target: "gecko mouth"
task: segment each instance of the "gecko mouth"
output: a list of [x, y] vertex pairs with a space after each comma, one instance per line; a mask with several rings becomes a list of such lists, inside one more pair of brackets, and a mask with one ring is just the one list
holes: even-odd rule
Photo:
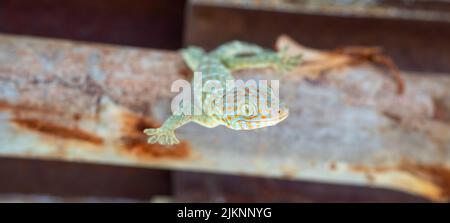
[[289, 113], [287, 112], [281, 115], [279, 115], [278, 120], [281, 121], [282, 121], [287, 118]]
[[273, 118], [268, 119], [256, 120], [248, 120], [248, 122], [264, 122], [262, 123], [271, 122], [280, 122], [287, 118], [288, 116], [288, 112], [287, 112], [280, 114]]

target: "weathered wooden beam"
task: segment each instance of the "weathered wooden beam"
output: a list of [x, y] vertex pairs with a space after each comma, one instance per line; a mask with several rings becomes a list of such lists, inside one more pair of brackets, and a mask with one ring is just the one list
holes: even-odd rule
[[438, 201], [449, 200], [450, 121], [449, 117], [450, 77], [435, 75], [406, 75], [406, 93], [397, 95], [395, 82], [384, 71], [366, 63], [356, 65], [348, 64], [311, 71], [319, 73], [306, 79], [302, 72], [314, 66], [322, 66], [320, 58], [330, 58], [331, 53], [308, 51], [302, 69], [281, 77], [271, 70], [249, 70], [237, 72], [236, 77], [244, 79], [253, 78], [280, 79], [282, 99], [290, 106], [290, 117], [276, 126], [258, 131], [235, 131], [221, 127], [210, 129], [193, 124], [185, 125], [176, 132], [183, 143], [171, 148], [147, 144], [142, 131], [145, 127], [158, 126], [170, 113], [170, 101], [174, 94], [169, 91], [173, 80], [190, 78], [190, 73], [177, 52], [164, 51], [14, 36], [0, 35], [0, 152], [1, 156], [67, 160], [172, 169], [190, 170], [249, 175], [392, 188], [424, 196]]

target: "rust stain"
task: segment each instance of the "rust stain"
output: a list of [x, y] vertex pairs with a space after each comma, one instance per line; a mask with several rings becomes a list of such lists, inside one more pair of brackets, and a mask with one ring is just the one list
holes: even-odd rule
[[75, 121], [80, 121], [82, 117], [82, 115], [77, 113], [78, 114], [75, 114], [72, 116]]
[[160, 126], [159, 123], [149, 118], [139, 117], [134, 114], [130, 113], [124, 113], [122, 117], [123, 127], [123, 135], [121, 138], [122, 146], [126, 152], [141, 159], [173, 158], [180, 159], [188, 157], [191, 155], [191, 150], [188, 142], [183, 141], [176, 145], [170, 146], [164, 146], [157, 144], [147, 144], [147, 136], [143, 132], [144, 129], [149, 128], [156, 128]]
[[146, 159], [169, 158], [173, 158], [180, 159], [185, 158], [190, 156], [191, 152], [189, 145], [185, 140], [176, 145], [170, 146], [164, 146], [156, 144], [148, 144], [144, 135], [140, 137], [122, 137], [123, 148], [129, 153], [141, 159]]
[[[67, 112], [65, 112], [61, 111], [56, 108], [52, 107], [48, 107], [43, 105], [38, 106], [25, 103], [16, 104], [12, 104], [5, 101], [0, 100], [0, 111], [2, 110], [6, 110], [11, 111], [14, 115], [18, 116], [19, 115], [24, 115], [32, 113], [35, 114], [42, 114], [46, 116], [51, 115], [60, 116], [64, 117], [63, 116], [67, 117]], [[75, 121], [79, 121], [82, 117], [81, 114], [75, 114], [71, 116]]]
[[396, 114], [391, 113], [387, 111], [383, 111], [382, 114], [383, 115], [393, 121], [397, 123], [400, 123], [402, 120], [401, 116], [400, 116]]
[[375, 181], [375, 176], [374, 175], [370, 173], [366, 173], [365, 176], [369, 184], [373, 184]]
[[333, 53], [341, 54], [349, 56], [355, 59], [355, 62], [362, 61], [367, 61], [385, 66], [389, 72], [393, 75], [394, 79], [397, 84], [397, 93], [400, 95], [404, 93], [405, 89], [405, 81], [398, 67], [391, 58], [383, 54], [381, 48], [377, 47], [353, 46], [347, 46], [336, 49]]
[[131, 135], [135, 136], [142, 135], [145, 128], [156, 128], [160, 126], [161, 125], [157, 122], [149, 118], [139, 117], [136, 115], [132, 113], [123, 113], [121, 117], [121, 122], [123, 123], [123, 127], [122, 131], [123, 131], [125, 135]]
[[370, 168], [364, 166], [356, 165], [357, 166], [352, 166], [350, 167], [352, 171], [353, 170], [355, 172], [369, 172], [370, 170]]
[[60, 113], [58, 112], [57, 112], [53, 109], [47, 109], [39, 108], [35, 106], [28, 105], [22, 104], [18, 104], [14, 105], [6, 102], [4, 101], [0, 101], [0, 110], [5, 110], [22, 111], [26, 111], [41, 112]]
[[[124, 112], [119, 121], [122, 125], [122, 137], [119, 139], [125, 151], [130, 154], [139, 158], [149, 159], [162, 158], [176, 158], [180, 159], [190, 156], [191, 150], [188, 143], [184, 141], [177, 145], [169, 147], [160, 145], [148, 144], [146, 135], [142, 132], [145, 128], [157, 128], [161, 124], [149, 118], [140, 117], [133, 113]], [[32, 118], [22, 118], [16, 117], [10, 121], [21, 127], [44, 134], [66, 139], [73, 139], [83, 141], [97, 145], [100, 145], [104, 143], [103, 138], [92, 133], [87, 132], [78, 128], [71, 128], [50, 122]], [[0, 109], [6, 109], [15, 111], [15, 112], [23, 110], [37, 112], [37, 108], [24, 105], [12, 105], [6, 102], [0, 101]], [[70, 117], [76, 120], [82, 119], [82, 114], [74, 114]]]
[[295, 179], [295, 175], [289, 172], [285, 172], [284, 174], [283, 172], [282, 178], [288, 180], [293, 180]]
[[435, 120], [441, 121], [446, 123], [450, 123], [450, 106], [446, 105], [443, 99], [435, 98], [433, 100], [435, 110], [434, 108], [434, 112], [433, 117]]
[[182, 76], [187, 80], [191, 80], [193, 76], [193, 72], [186, 66], [184, 66], [184, 67], [178, 70], [178, 73]]
[[30, 110], [35, 108], [29, 107], [31, 106], [21, 105], [13, 105], [4, 101], [0, 101], [0, 110]]
[[429, 182], [436, 186], [440, 190], [440, 194], [438, 194], [438, 198], [447, 201], [450, 199], [450, 169], [444, 165], [436, 164], [421, 164], [412, 162], [405, 159], [401, 161], [399, 165], [391, 167], [376, 167], [356, 166], [352, 166], [351, 169], [356, 172], [364, 173], [369, 183], [373, 183], [375, 179], [376, 174], [391, 171], [400, 171], [409, 173], [411, 175], [427, 182]]
[[0, 101], [0, 110], [3, 110], [9, 108], [8, 104], [6, 102], [2, 101]]
[[290, 180], [295, 179], [296, 176], [298, 171], [295, 167], [289, 166], [281, 166], [282, 178]]
[[58, 116], [64, 118], [69, 118], [77, 122], [83, 120], [81, 119], [86, 119], [97, 120], [98, 117], [89, 115], [85, 115], [80, 113], [77, 113], [71, 114], [64, 111], [58, 110], [58, 108], [42, 105], [38, 106], [36, 105], [32, 105], [24, 103], [18, 104], [11, 104], [7, 102], [3, 101], [0, 100], [0, 111], [3, 110], [7, 110], [12, 112], [16, 117], [19, 116], [31, 114], [36, 114], [48, 116], [51, 115]]
[[329, 168], [334, 171], [335, 170], [337, 169], [336, 163], [335, 162], [331, 162]]
[[11, 121], [22, 127], [45, 134], [68, 139], [72, 139], [84, 141], [94, 144], [99, 145], [103, 143], [103, 139], [97, 135], [81, 130], [77, 128], [70, 128], [62, 126], [56, 124], [35, 119], [20, 119], [16, 118]]
[[436, 165], [429, 165], [408, 163], [404, 163], [400, 166], [400, 170], [401, 169], [408, 172], [420, 178], [426, 179], [434, 184], [439, 187], [441, 191], [440, 196], [446, 200], [450, 199], [450, 170], [446, 167], [442, 165], [434, 164]]
[[[347, 66], [352, 66], [364, 62], [370, 62], [376, 65], [376, 64], [384, 66], [392, 75], [397, 85], [397, 92], [399, 95], [404, 93], [405, 89], [405, 81], [399, 69], [391, 58], [383, 54], [381, 48], [377, 47], [357, 46], [349, 46], [343, 47], [330, 51], [320, 51], [311, 49], [303, 46], [285, 34], [279, 36], [276, 42], [276, 47], [279, 51], [285, 46], [289, 46], [289, 52], [293, 54], [304, 54], [304, 61], [310, 60], [315, 63], [306, 65], [303, 61], [299, 67], [294, 69], [294, 72], [300, 74], [304, 74], [313, 78], [315, 77], [310, 75], [312, 70], [317, 74], [321, 73], [320, 71], [325, 72], [331, 69], [343, 68]], [[303, 72], [299, 71], [303, 70]]]
[[351, 169], [352, 170], [356, 172], [364, 172], [362, 173], [375, 172], [379, 173], [382, 172], [386, 172], [392, 169], [393, 168], [387, 167], [381, 167], [379, 166], [375, 167], [371, 167], [360, 165], [355, 165], [350, 167]]

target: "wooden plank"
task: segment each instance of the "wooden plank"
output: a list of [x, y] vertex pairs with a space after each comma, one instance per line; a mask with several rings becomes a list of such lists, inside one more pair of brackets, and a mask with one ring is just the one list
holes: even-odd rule
[[[300, 71], [282, 76], [271, 70], [246, 70], [235, 73], [236, 77], [244, 79], [261, 78], [280, 80], [282, 100], [289, 105], [291, 113], [288, 119], [276, 126], [258, 131], [235, 131], [221, 127], [210, 129], [191, 123], [176, 131], [183, 143], [170, 149], [157, 145], [148, 145], [142, 131], [146, 127], [158, 126], [170, 113], [170, 101], [175, 94], [169, 91], [173, 80], [189, 78], [190, 74], [177, 52], [81, 43], [55, 40], [2, 35], [0, 39], [0, 112], [0, 152], [3, 156], [88, 162], [182, 170], [189, 170], [325, 182], [329, 183], [386, 187], [424, 196], [439, 201], [448, 200], [448, 172], [450, 143], [449, 107], [449, 77], [436, 75], [405, 75], [406, 91], [404, 95], [398, 96], [395, 82], [381, 69], [366, 63], [316, 70], [319, 74], [316, 79], [306, 79]], [[301, 66], [305, 69], [318, 62], [310, 61]], [[330, 56], [325, 52], [316, 52], [316, 56]]]

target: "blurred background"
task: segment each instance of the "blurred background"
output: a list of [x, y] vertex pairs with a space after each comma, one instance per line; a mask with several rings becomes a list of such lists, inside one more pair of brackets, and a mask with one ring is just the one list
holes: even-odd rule
[[[210, 49], [226, 41], [237, 39], [253, 42], [268, 47], [273, 47], [274, 41], [280, 34], [287, 34], [302, 44], [319, 49], [330, 49], [350, 45], [380, 46], [388, 56], [392, 57], [401, 70], [428, 73], [450, 73], [450, 2], [446, 0], [276, 0], [269, 1], [235, 0], [192, 1], [184, 0], [92, 0], [88, 1], [70, 0], [65, 1], [49, 0], [1, 0], [0, 5], [0, 33], [65, 39], [167, 50], [176, 50], [184, 46], [194, 44]], [[414, 202], [427, 202], [427, 199], [398, 191], [364, 186], [348, 186], [295, 180], [173, 170], [116, 166], [103, 164], [71, 162], [2, 157], [0, 161], [0, 202], [90, 202], [94, 201], [119, 202], [160, 202], [183, 201], [220, 202]]]

